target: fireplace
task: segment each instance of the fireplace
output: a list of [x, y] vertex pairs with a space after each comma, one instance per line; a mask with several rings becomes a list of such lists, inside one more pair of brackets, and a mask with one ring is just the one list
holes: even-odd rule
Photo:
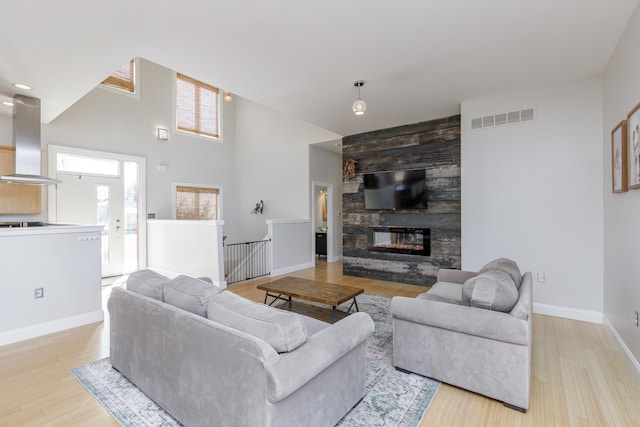
[[372, 227], [368, 229], [368, 250], [376, 252], [386, 252], [408, 254], [415, 255], [430, 256], [430, 229], [424, 228], [387, 227]]

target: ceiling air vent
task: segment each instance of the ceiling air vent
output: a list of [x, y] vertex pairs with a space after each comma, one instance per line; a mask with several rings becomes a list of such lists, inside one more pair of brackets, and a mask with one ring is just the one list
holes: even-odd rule
[[534, 120], [535, 116], [535, 107], [509, 112], [475, 118], [471, 120], [471, 129], [475, 130], [492, 127], [496, 127], [514, 124]]

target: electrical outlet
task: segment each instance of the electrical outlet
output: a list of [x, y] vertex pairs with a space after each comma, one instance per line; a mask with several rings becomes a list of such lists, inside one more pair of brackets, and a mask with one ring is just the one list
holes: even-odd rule
[[635, 311], [635, 326], [638, 327], [639, 327], [639, 312], [637, 311]]
[[155, 219], [155, 213], [148, 213], [148, 219]]
[[543, 273], [537, 273], [537, 282], [540, 283], [545, 283], [545, 274]]
[[35, 288], [34, 291], [34, 299], [40, 299], [44, 297], [44, 289], [42, 288]]

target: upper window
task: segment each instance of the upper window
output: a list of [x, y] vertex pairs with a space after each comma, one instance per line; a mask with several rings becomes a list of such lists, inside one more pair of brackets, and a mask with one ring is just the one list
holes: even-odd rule
[[219, 138], [218, 111], [218, 101], [219, 89], [181, 74], [177, 73], [176, 90], [176, 121], [177, 129], [188, 132], [215, 138]]
[[130, 62], [124, 65], [117, 70], [106, 79], [102, 83], [102, 84], [132, 93], [134, 93], [135, 89], [135, 62], [133, 58]]

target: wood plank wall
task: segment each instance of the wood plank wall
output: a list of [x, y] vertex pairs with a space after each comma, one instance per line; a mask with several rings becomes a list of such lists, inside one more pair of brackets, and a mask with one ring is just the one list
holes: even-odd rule
[[[356, 163], [356, 177], [343, 180], [343, 274], [347, 275], [429, 286], [435, 283], [437, 271], [441, 268], [461, 268], [461, 236], [460, 219], [461, 215], [460, 144], [460, 115], [450, 117], [344, 137], [343, 142], [343, 162], [352, 158]], [[382, 171], [406, 170], [425, 168], [428, 197], [428, 210], [365, 210], [364, 203], [363, 174]], [[367, 228], [373, 226], [400, 226], [431, 228], [431, 256], [422, 256], [392, 253], [371, 252], [367, 251]]]

